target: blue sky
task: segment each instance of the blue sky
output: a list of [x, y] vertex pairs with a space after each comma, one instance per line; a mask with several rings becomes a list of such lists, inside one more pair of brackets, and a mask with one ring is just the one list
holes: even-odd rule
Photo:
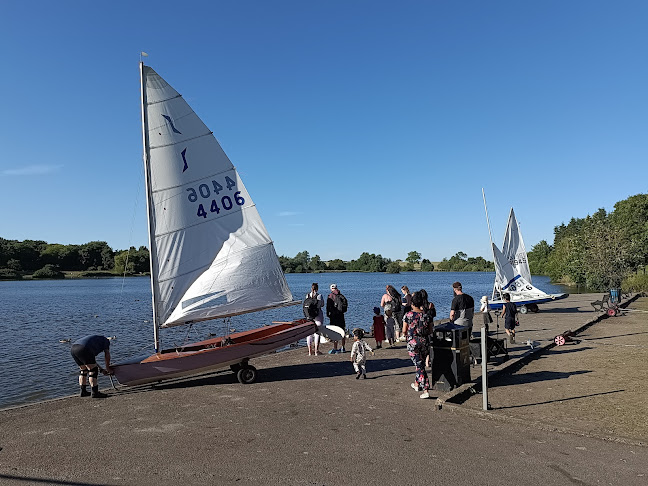
[[481, 192], [485, 188], [495, 241], [501, 243], [510, 206], [515, 209], [528, 249], [542, 239], [553, 242], [553, 226], [613, 205], [631, 195], [648, 192], [648, 3], [641, 1], [294, 1], [70, 2], [2, 1], [0, 115], [0, 236], [9, 239], [36, 239], [66, 244], [105, 240], [115, 249], [147, 244], [142, 168], [138, 62], [140, 50], [150, 53], [146, 62], [179, 91], [213, 132], [239, 171], [262, 216], [279, 254], [293, 256], [303, 249], [327, 259], [352, 259], [367, 251], [402, 260], [411, 249], [434, 261], [462, 252], [491, 259]]

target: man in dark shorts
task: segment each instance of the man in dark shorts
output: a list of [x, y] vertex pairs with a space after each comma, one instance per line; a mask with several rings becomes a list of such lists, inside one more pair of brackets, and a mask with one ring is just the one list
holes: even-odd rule
[[[71, 350], [72, 357], [80, 368], [79, 384], [81, 389], [80, 394], [81, 397], [90, 396], [93, 398], [106, 398], [107, 396], [98, 390], [98, 383], [97, 379], [99, 370], [95, 357], [103, 351], [104, 355], [106, 372], [111, 373], [112, 369], [110, 365], [110, 351], [109, 353], [110, 342], [106, 337], [98, 335], [90, 335], [82, 338], [73, 343]], [[88, 378], [90, 383], [92, 392], [87, 391]]]
[[472, 335], [473, 319], [474, 313], [474, 299], [469, 295], [462, 292], [462, 286], [460, 282], [456, 282], [452, 285], [455, 296], [452, 301], [450, 315], [450, 321], [454, 322], [455, 324], [469, 327], [470, 335]]
[[503, 308], [502, 312], [502, 316], [504, 319], [506, 332], [509, 337], [509, 343], [515, 343], [515, 328], [517, 324], [517, 308], [515, 304], [510, 302], [510, 294], [504, 293], [502, 296], [505, 302]]

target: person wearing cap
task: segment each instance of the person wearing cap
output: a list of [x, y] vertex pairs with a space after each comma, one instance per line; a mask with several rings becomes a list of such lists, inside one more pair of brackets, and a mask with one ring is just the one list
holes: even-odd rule
[[[336, 284], [331, 284], [330, 287], [331, 293], [328, 295], [326, 308], [327, 310], [327, 316], [330, 320], [330, 325], [338, 326], [339, 327], [346, 331], [346, 327], [344, 313], [343, 311], [339, 310], [337, 305], [340, 299], [343, 298]], [[334, 354], [340, 352], [345, 353], [345, 338], [343, 334], [341, 349], [338, 351], [338, 341], [333, 341], [333, 349], [329, 350], [329, 354]]]

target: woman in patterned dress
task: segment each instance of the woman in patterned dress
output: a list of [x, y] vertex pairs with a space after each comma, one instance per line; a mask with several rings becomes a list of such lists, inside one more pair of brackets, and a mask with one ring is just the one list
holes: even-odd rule
[[424, 391], [419, 397], [423, 399], [429, 398], [429, 394], [430, 382], [425, 368], [426, 360], [429, 354], [429, 334], [431, 333], [433, 324], [428, 317], [424, 309], [425, 300], [420, 292], [415, 292], [412, 296], [412, 310], [404, 316], [402, 332], [406, 336], [407, 348], [408, 353], [414, 364], [416, 369], [415, 382], [410, 386], [417, 391]]

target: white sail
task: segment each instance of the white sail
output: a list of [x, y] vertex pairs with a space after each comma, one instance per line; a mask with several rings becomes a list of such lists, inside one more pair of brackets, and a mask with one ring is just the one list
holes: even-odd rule
[[536, 288], [518, 272], [514, 268], [506, 257], [497, 247], [493, 242], [492, 244], [496, 272], [495, 283], [495, 287], [498, 293], [509, 293], [511, 297], [511, 302], [550, 298], [548, 294]]
[[282, 271], [272, 242], [253, 202], [237, 172], [213, 135], [180, 95], [150, 67], [144, 66], [145, 112], [148, 129], [148, 152], [150, 171], [150, 199], [151, 250], [154, 303], [160, 327], [168, 327], [194, 321], [223, 317], [290, 304], [292, 296]]
[[525, 279], [528, 283], [532, 282], [528, 261], [527, 254], [520, 229], [512, 207], [511, 207], [507, 226], [502, 247], [502, 252], [513, 268], [515, 272]]

